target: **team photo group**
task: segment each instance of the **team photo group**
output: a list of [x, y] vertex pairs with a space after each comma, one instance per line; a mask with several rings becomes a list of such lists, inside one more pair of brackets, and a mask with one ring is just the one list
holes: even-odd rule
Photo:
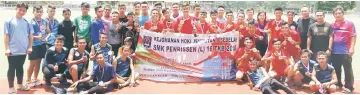
[[[338, 91], [344, 93], [352, 93], [354, 89], [354, 77], [352, 67], [352, 57], [355, 51], [356, 35], [355, 25], [344, 17], [344, 9], [340, 7], [334, 7], [331, 18], [335, 18], [334, 22], [325, 21], [326, 12], [319, 10], [313, 12], [314, 17], [311, 16], [310, 7], [301, 7], [297, 21], [293, 18], [298, 14], [292, 10], [286, 11], [281, 8], [275, 8], [270, 14], [263, 11], [256, 13], [252, 7], [236, 12], [230, 11], [224, 6], [218, 6], [210, 11], [203, 8], [199, 5], [194, 5], [174, 3], [167, 8], [160, 3], [155, 4], [151, 10], [149, 2], [142, 2], [136, 2], [132, 5], [118, 4], [114, 10], [110, 5], [90, 7], [86, 2], [80, 3], [81, 15], [75, 15], [76, 19], [72, 19], [72, 10], [65, 8], [61, 12], [56, 12], [56, 7], [51, 5], [44, 6], [38, 5], [30, 7], [26, 4], [20, 3], [16, 5], [16, 14], [4, 22], [4, 44], [9, 66], [7, 76], [9, 90], [7, 94], [17, 94], [18, 90], [28, 91], [34, 87], [44, 84], [46, 88], [57, 94], [75, 93], [88, 94], [102, 94], [125, 87], [137, 87], [142, 72], [138, 72], [135, 65], [139, 64], [135, 57], [140, 46], [146, 40], [140, 36], [142, 32], [153, 32], [158, 35], [171, 34], [190, 34], [196, 37], [205, 37], [202, 35], [209, 35], [222, 34], [230, 32], [238, 32], [238, 45], [231, 57], [236, 68], [234, 81], [248, 85], [251, 89], [264, 94], [279, 94], [278, 89], [286, 93], [293, 94], [299, 89], [311, 89], [312, 93], [323, 94], [329, 94]], [[68, 87], [64, 88], [55, 86], [54, 79]], [[63, 22], [54, 18], [55, 13], [63, 15]], [[33, 15], [31, 19], [25, 19], [23, 15]], [[126, 10], [127, 6], [133, 6], [135, 10]], [[89, 10], [94, 10], [96, 15], [90, 15]], [[25, 61], [29, 61], [29, 67], [24, 67]], [[345, 82], [341, 81], [343, 72], [345, 76]], [[16, 75], [17, 86], [13, 87]], [[276, 16], [268, 19], [268, 14]], [[44, 77], [38, 77], [40, 72]], [[47, 13], [46, 17], [43, 13]]]

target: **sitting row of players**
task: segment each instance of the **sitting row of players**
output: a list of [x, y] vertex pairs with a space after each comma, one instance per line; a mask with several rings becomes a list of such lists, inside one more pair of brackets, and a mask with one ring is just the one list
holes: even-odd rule
[[[44, 62], [42, 65], [42, 71], [44, 75], [46, 84], [47, 87], [54, 91], [54, 93], [64, 93], [76, 91], [82, 91], [82, 93], [104, 93], [110, 91], [116, 87], [123, 87], [128, 85], [131, 87], [135, 86], [139, 74], [134, 72], [134, 68], [133, 61], [130, 57], [130, 55], [133, 51], [130, 47], [132, 43], [131, 38], [126, 38], [125, 40], [126, 44], [119, 48], [119, 56], [113, 58], [113, 52], [111, 51], [111, 47], [107, 42], [107, 34], [101, 32], [101, 37], [99, 43], [92, 46], [91, 52], [89, 54], [85, 49], [87, 44], [84, 38], [80, 37], [77, 40], [77, 47], [70, 49], [68, 53], [68, 48], [63, 47], [65, 39], [62, 35], [56, 35], [55, 46], [49, 48], [46, 53]], [[67, 79], [71, 79], [73, 83], [67, 90], [58, 88], [52, 85], [51, 81], [54, 77], [58, 77], [61, 84], [68, 84]], [[94, 61], [92, 67], [88, 70], [89, 63], [89, 59]]]
[[245, 47], [239, 48], [235, 54], [235, 57], [237, 65], [236, 80], [242, 82], [247, 80], [245, 79], [250, 79], [248, 85], [254, 90], [261, 90], [264, 94], [267, 93], [276, 94], [276, 89], [282, 89], [289, 94], [294, 92], [289, 89], [287, 84], [291, 81], [296, 83], [293, 85], [298, 89], [302, 88], [302, 84], [309, 84], [310, 88], [317, 93], [334, 93], [336, 90], [336, 84], [338, 80], [335, 72], [334, 67], [328, 64], [328, 53], [322, 51], [318, 51], [316, 59], [318, 63], [310, 59], [312, 52], [306, 49], [300, 51], [300, 60], [295, 63], [295, 62], [289, 51], [287, 51], [286, 41], [283, 41], [277, 38], [274, 38], [272, 48], [272, 50], [268, 51], [262, 58], [259, 52], [254, 46], [254, 42], [252, 38], [245, 38], [244, 45], [245, 43]]

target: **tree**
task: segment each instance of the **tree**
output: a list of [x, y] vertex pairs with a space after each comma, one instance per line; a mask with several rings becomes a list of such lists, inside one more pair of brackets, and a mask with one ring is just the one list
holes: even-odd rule
[[317, 4], [318, 7], [316, 8], [319, 10], [328, 11], [332, 11], [333, 9], [334, 8], [339, 6], [343, 8], [345, 12], [346, 11], [351, 10], [355, 8], [357, 7], [355, 6], [357, 6], [355, 1], [318, 1]]

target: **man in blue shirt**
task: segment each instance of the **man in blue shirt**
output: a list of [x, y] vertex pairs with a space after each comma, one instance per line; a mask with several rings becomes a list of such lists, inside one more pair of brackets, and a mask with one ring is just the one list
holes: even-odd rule
[[5, 55], [7, 56], [9, 65], [7, 73], [8, 85], [10, 89], [8, 94], [16, 94], [17, 92], [14, 86], [15, 70], [16, 72], [17, 82], [19, 90], [29, 90], [29, 88], [25, 86], [22, 85], [23, 79], [23, 65], [25, 61], [26, 55], [26, 54], [30, 54], [32, 51], [33, 35], [33, 28], [28, 21], [24, 18], [22, 17], [26, 14], [28, 7], [29, 6], [23, 3], [19, 4], [16, 5], [16, 16], [9, 19], [4, 22], [4, 37]]
[[329, 93], [327, 94], [334, 93], [336, 90], [336, 85], [338, 81], [336, 73], [334, 67], [328, 64], [327, 61], [327, 57], [328, 59], [327, 53], [323, 51], [319, 51], [317, 54], [317, 58], [318, 64], [314, 66], [314, 68], [312, 72], [312, 77], [311, 77], [313, 81], [311, 81], [309, 85], [312, 90], [316, 92], [314, 93]]
[[249, 64], [248, 64], [250, 69], [251, 70], [247, 71], [248, 78], [250, 83], [247, 85], [253, 90], [258, 91], [258, 90], [262, 91], [263, 94], [277, 94], [276, 91], [276, 90], [280, 89], [287, 93], [288, 94], [294, 94], [294, 92], [290, 90], [291, 89], [287, 87], [275, 79], [271, 78], [264, 68], [262, 67], [258, 67], [258, 60], [254, 58], [250, 59], [249, 60]]
[[139, 17], [139, 24], [140, 26], [144, 26], [145, 22], [149, 20], [150, 18], [150, 16], [148, 12], [149, 10], [148, 11], [149, 6], [148, 8], [148, 3], [145, 1], [141, 3], [142, 13]]
[[96, 18], [92, 21], [91, 26], [91, 39], [93, 43], [94, 44], [95, 44], [99, 43], [100, 33], [101, 32], [105, 32], [104, 29], [105, 31], [104, 24], [104, 20], [102, 18], [103, 14], [103, 10], [102, 6], [98, 6], [96, 7], [95, 8]]
[[[42, 84], [38, 78], [38, 76], [40, 69], [40, 65], [45, 55], [46, 51], [46, 35], [50, 33], [47, 22], [43, 19], [41, 18], [43, 14], [43, 10], [42, 6], [34, 6], [33, 9], [34, 18], [30, 20], [30, 23], [34, 30], [33, 37], [33, 47], [32, 45], [33, 50], [31, 54], [30, 53], [28, 59], [30, 60], [30, 64], [27, 71], [27, 78], [26, 82], [27, 86], [33, 87], [34, 86], [38, 86]], [[32, 74], [34, 73], [33, 80], [32, 78]]]
[[296, 83], [296, 85], [295, 85], [297, 88], [298, 89], [302, 88], [302, 84], [309, 84], [309, 83], [311, 80], [311, 75], [313, 70], [313, 66], [317, 64], [316, 62], [310, 59], [311, 54], [310, 50], [304, 49], [303, 51], [302, 49], [300, 56], [301, 54], [300, 59], [302, 60], [300, 60], [295, 64], [294, 68], [295, 76], [294, 74], [294, 79]]
[[56, 35], [58, 32], [58, 20], [55, 18], [54, 17], [56, 11], [56, 7], [54, 6], [49, 5], [47, 10], [48, 16], [49, 17], [45, 18], [45, 20], [48, 24], [48, 27], [50, 31], [50, 33], [47, 37], [46, 40], [47, 38], [47, 44], [48, 48], [52, 47], [54, 44]]
[[[95, 94], [93, 93], [99, 94], [103, 94], [109, 91], [113, 90], [115, 85], [113, 84], [116, 80], [116, 75], [113, 66], [111, 66], [111, 64], [105, 62], [104, 52], [100, 51], [99, 51], [96, 56], [96, 60], [99, 65], [96, 66], [92, 72], [91, 75], [85, 78], [78, 81], [77, 81], [66, 90], [69, 92], [78, 92], [83, 91], [80, 93], [85, 94]], [[92, 79], [96, 79], [97, 80], [93, 82], [89, 82], [90, 80], [94, 80]]]

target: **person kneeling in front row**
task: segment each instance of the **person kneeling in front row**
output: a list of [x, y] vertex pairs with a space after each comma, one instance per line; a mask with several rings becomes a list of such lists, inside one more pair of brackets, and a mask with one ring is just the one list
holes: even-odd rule
[[[67, 89], [67, 92], [78, 92], [83, 91], [80, 93], [85, 94], [95, 94], [93, 93], [99, 94], [103, 94], [112, 90], [113, 90], [114, 86], [117, 86], [112, 83], [115, 83], [117, 78], [113, 67], [110, 63], [105, 63], [105, 60], [104, 55], [102, 51], [99, 51], [96, 55], [96, 60], [98, 64], [98, 65], [94, 67], [90, 76], [87, 77], [78, 81], [77, 81]], [[94, 82], [88, 82], [93, 79], [96, 78], [96, 81]]]
[[117, 81], [115, 82], [119, 83], [119, 88], [121, 88], [128, 85], [131, 87], [135, 86], [136, 81], [138, 78], [139, 74], [135, 72], [133, 60], [129, 55], [131, 50], [130, 46], [124, 46], [122, 50], [122, 55], [120, 55], [114, 60], [113, 65], [114, 68], [116, 72], [117, 77]]
[[[51, 80], [54, 76], [55, 77], [57, 72], [62, 74], [61, 69], [65, 70], [67, 68], [61, 68], [60, 65], [65, 65], [65, 58], [68, 50], [64, 47], [63, 46], [65, 38], [61, 35], [57, 35], [55, 41], [55, 46], [51, 47], [46, 51], [44, 63], [43, 61], [42, 66], [42, 72], [43, 72], [46, 84], [47, 87], [53, 90], [54, 93], [63, 93], [64, 91], [52, 85]], [[64, 80], [61, 76], [61, 79], [59, 80]]]
[[249, 59], [249, 68], [251, 68], [247, 72], [248, 75], [250, 80], [248, 81], [251, 82], [247, 85], [249, 85], [251, 89], [255, 90], [259, 90], [262, 91], [263, 94], [277, 94], [276, 91], [276, 90], [280, 89], [284, 91], [288, 94], [294, 94], [294, 92], [290, 90], [291, 89], [287, 87], [275, 79], [271, 78], [264, 68], [262, 67], [258, 67], [257, 62], [258, 64], [258, 60], [256, 59]]
[[71, 49], [69, 54], [68, 57], [68, 66], [69, 68], [65, 71], [65, 75], [68, 79], [72, 79], [73, 82], [75, 82], [86, 77], [86, 72], [88, 68], [89, 60], [89, 54], [85, 49], [87, 43], [86, 42], [85, 38], [81, 37], [78, 37], [77, 42], [78, 47], [75, 47]]
[[309, 83], [310, 87], [316, 93], [334, 93], [336, 90], [336, 83], [338, 82], [337, 75], [336, 75], [334, 67], [328, 64], [327, 61], [327, 57], [328, 59], [327, 53], [323, 51], [319, 51], [317, 54], [317, 58], [318, 64], [314, 66], [314, 68], [312, 72], [312, 80], [314, 80]]

